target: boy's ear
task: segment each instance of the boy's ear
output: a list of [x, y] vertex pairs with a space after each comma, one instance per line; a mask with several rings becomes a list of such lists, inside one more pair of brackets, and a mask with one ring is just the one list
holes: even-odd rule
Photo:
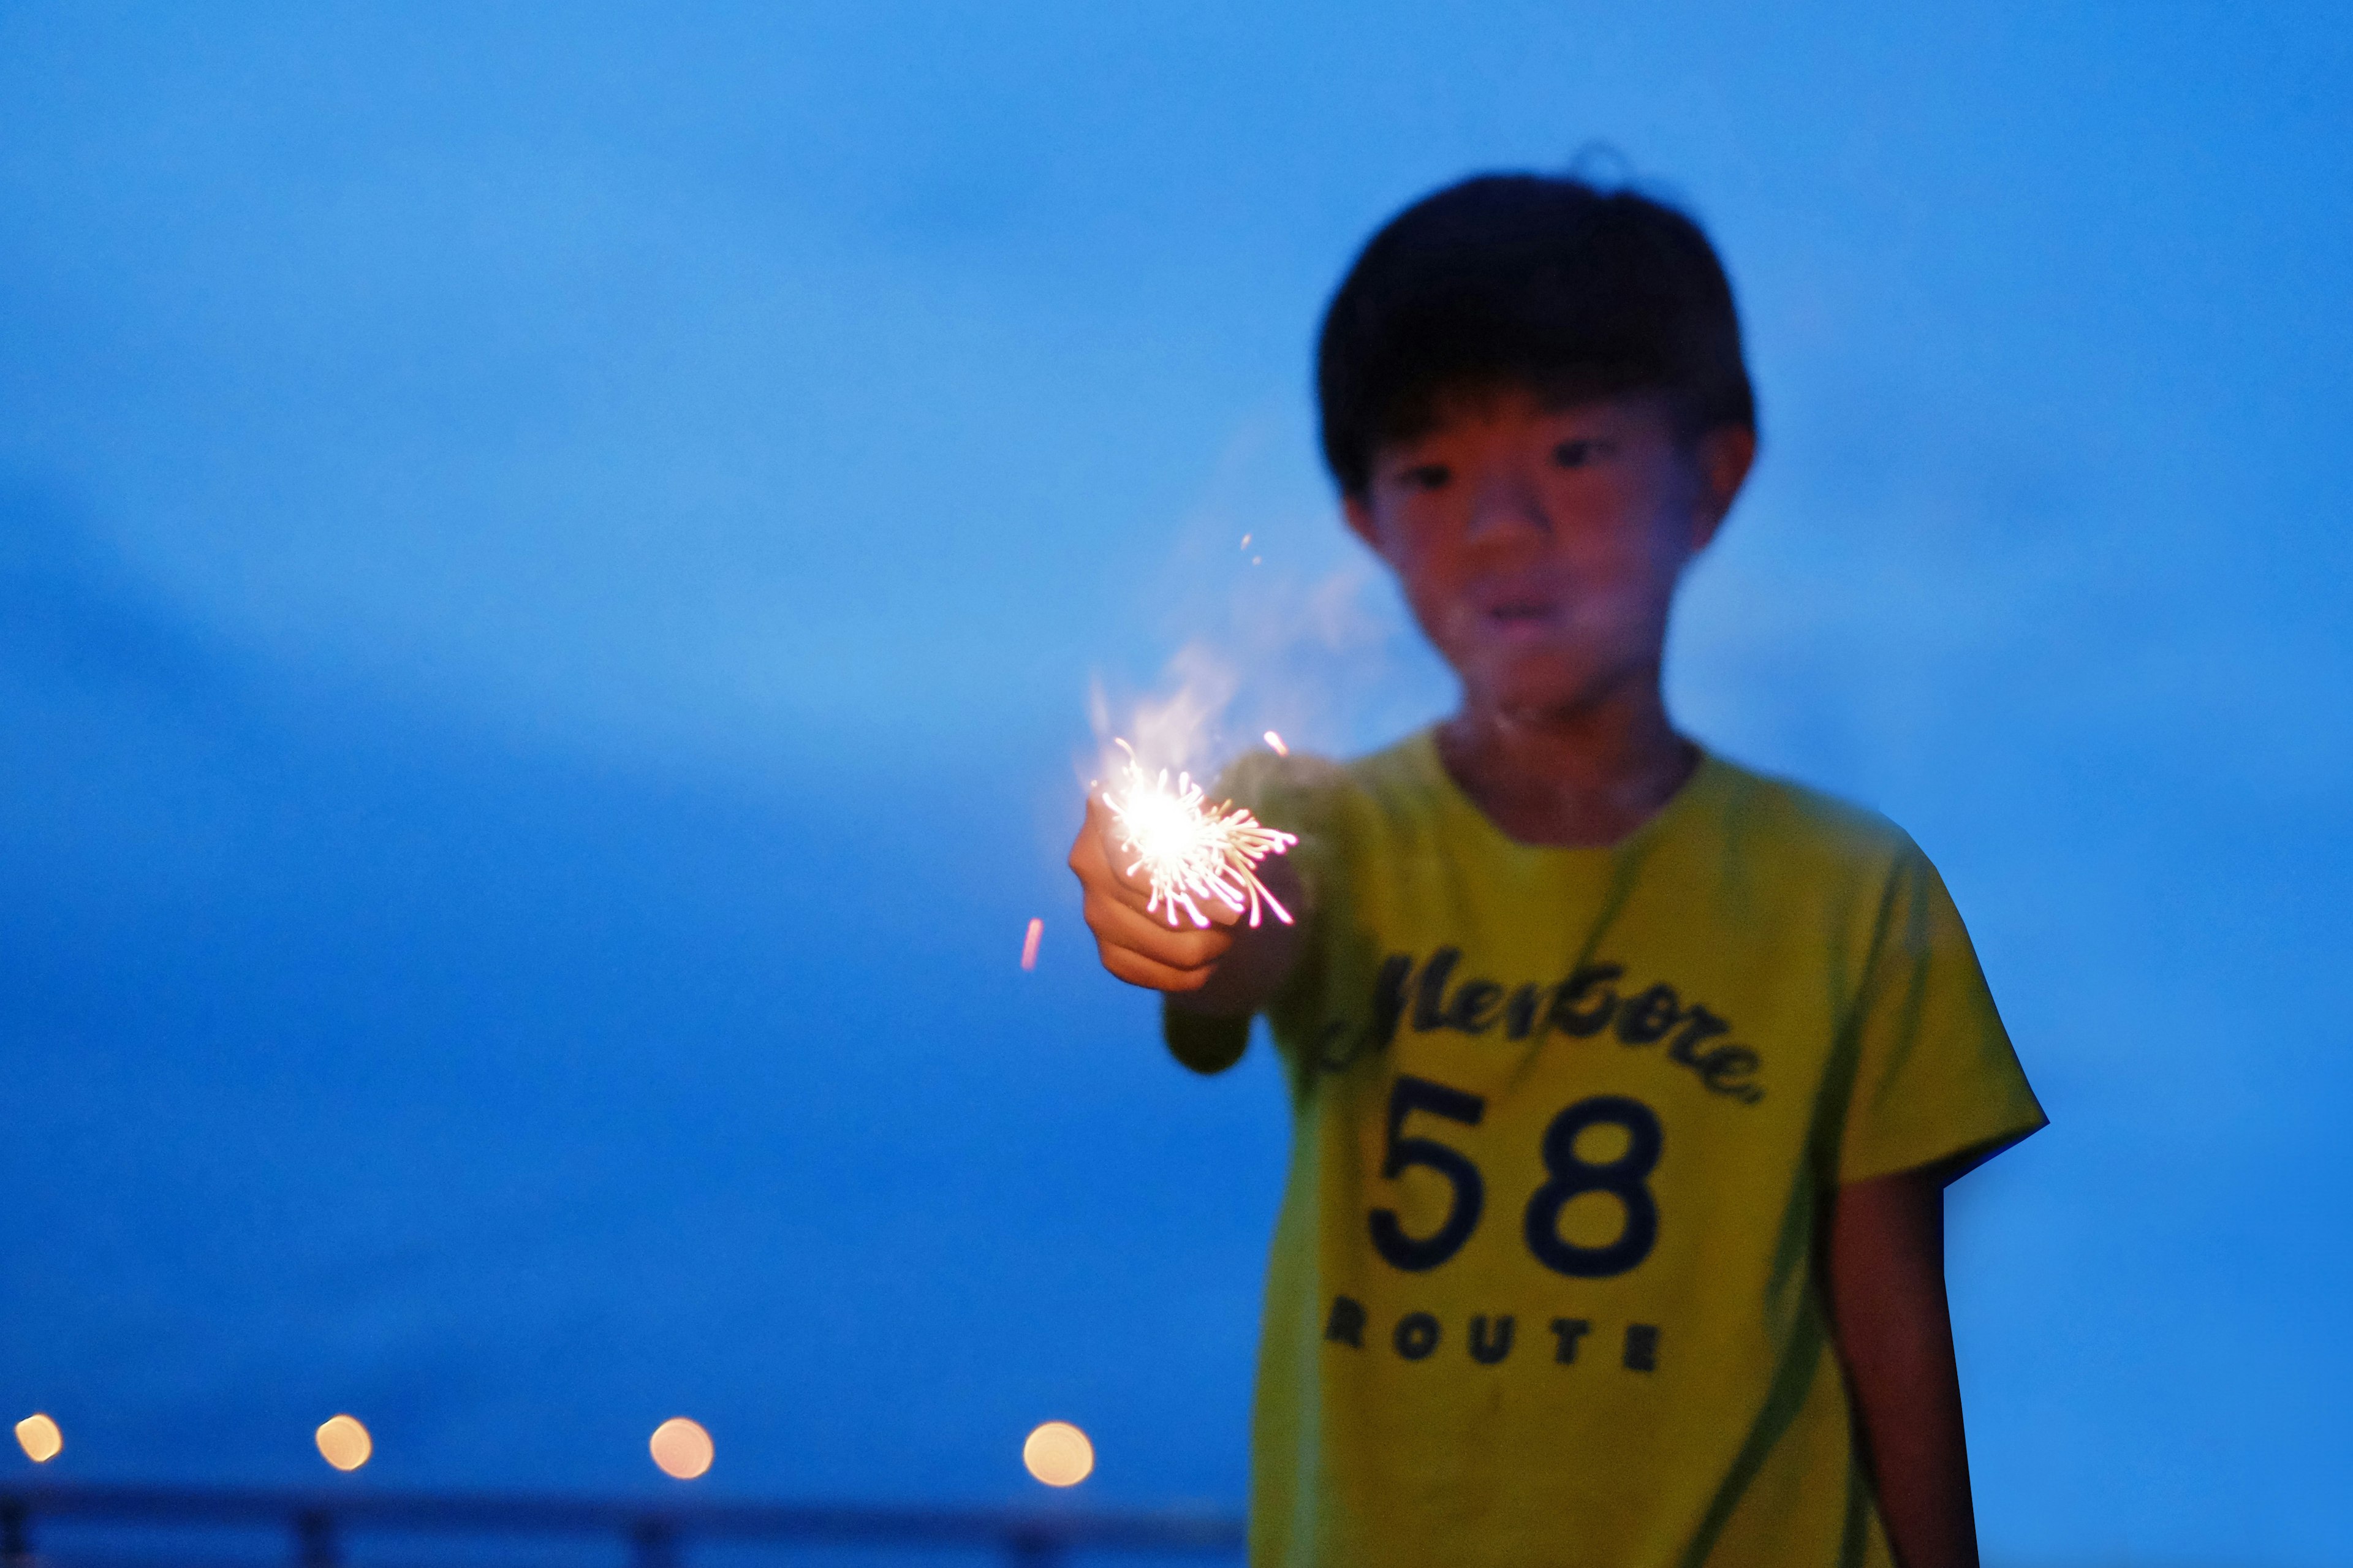
[[1704, 548], [1711, 542], [1737, 497], [1752, 468], [1758, 446], [1755, 431], [1737, 425], [1724, 425], [1708, 431], [1700, 437], [1698, 456], [1703, 485], [1703, 505], [1694, 549]]

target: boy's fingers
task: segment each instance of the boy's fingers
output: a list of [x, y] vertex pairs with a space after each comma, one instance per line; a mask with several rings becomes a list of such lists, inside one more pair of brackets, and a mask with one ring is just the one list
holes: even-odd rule
[[1205, 969], [1221, 959], [1233, 943], [1232, 932], [1221, 927], [1195, 928], [1188, 921], [1174, 929], [1160, 916], [1131, 906], [1125, 901], [1090, 889], [1082, 911], [1086, 923], [1107, 952], [1113, 948], [1125, 949], [1168, 967], [1181, 969]]
[[1070, 869], [1084, 883], [1091, 882], [1096, 873], [1109, 865], [1097, 822], [1098, 804], [1092, 795], [1087, 799], [1084, 819], [1074, 839], [1067, 862]]
[[1102, 863], [1110, 878], [1124, 889], [1137, 895], [1139, 900], [1149, 897], [1149, 879], [1132, 875], [1126, 869], [1132, 856], [1121, 847], [1121, 830], [1118, 819], [1097, 795], [1088, 796], [1086, 829], [1093, 835]]
[[[1117, 841], [1117, 821], [1097, 797], [1089, 797], [1086, 820], [1069, 857], [1069, 867], [1090, 891], [1105, 891], [1139, 913], [1145, 913], [1151, 901], [1149, 879], [1126, 873], [1126, 861]], [[1233, 924], [1233, 918], [1222, 915], [1223, 907], [1211, 900], [1202, 901], [1202, 911], [1219, 924]]]
[[1067, 865], [1091, 895], [1098, 891], [1114, 893], [1141, 909], [1148, 899], [1148, 891], [1141, 890], [1123, 876], [1113, 857], [1116, 847], [1109, 842], [1101, 824], [1108, 815], [1095, 797], [1089, 796], [1086, 817], [1073, 843]]
[[1128, 950], [1104, 947], [1101, 958], [1106, 971], [1122, 981], [1141, 987], [1166, 993], [1191, 993], [1207, 984], [1212, 972], [1208, 969], [1179, 970], [1157, 963]]
[[1173, 925], [1165, 910], [1149, 910], [1148, 883], [1122, 875], [1117, 860], [1116, 823], [1098, 797], [1089, 797], [1086, 818], [1073, 844], [1067, 862], [1083, 889], [1082, 918], [1098, 941], [1101, 960], [1108, 973], [1129, 984], [1163, 992], [1192, 992], [1204, 985], [1235, 942], [1233, 926], [1244, 911], [1212, 899], [1200, 900], [1200, 910], [1213, 923], [1201, 928], [1180, 910]]
[[[1096, 853], [1088, 858], [1102, 865], [1110, 881], [1136, 910], [1145, 910], [1150, 903], [1150, 879], [1126, 871], [1130, 853], [1121, 848], [1118, 820], [1096, 795], [1088, 797], [1088, 826], [1094, 830]], [[1229, 927], [1237, 924], [1248, 914], [1247, 903], [1228, 903], [1213, 894], [1196, 900], [1201, 912], [1216, 926]], [[1077, 849], [1073, 849], [1073, 870], [1078, 870]], [[1181, 914], [1179, 918], [1189, 923], [1189, 918]]]

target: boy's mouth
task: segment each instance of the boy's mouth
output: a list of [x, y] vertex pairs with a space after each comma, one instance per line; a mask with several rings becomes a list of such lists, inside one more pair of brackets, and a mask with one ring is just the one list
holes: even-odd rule
[[1546, 599], [1513, 599], [1492, 605], [1486, 608], [1482, 617], [1490, 629], [1506, 636], [1524, 636], [1551, 630], [1559, 620], [1559, 606], [1556, 602]]

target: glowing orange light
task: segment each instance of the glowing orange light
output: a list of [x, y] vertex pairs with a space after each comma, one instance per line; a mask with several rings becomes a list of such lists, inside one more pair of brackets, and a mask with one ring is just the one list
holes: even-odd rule
[[1263, 738], [1268, 745], [1280, 755], [1287, 757], [1288, 748], [1281, 736], [1275, 731], [1270, 730], [1264, 732]]
[[1034, 1428], [1023, 1446], [1023, 1461], [1029, 1473], [1040, 1482], [1058, 1488], [1074, 1486], [1090, 1476], [1094, 1465], [1094, 1449], [1089, 1438], [1079, 1427], [1065, 1421], [1049, 1421]]
[[1165, 769], [1155, 778], [1145, 772], [1124, 739], [1115, 742], [1127, 752], [1124, 784], [1104, 792], [1103, 801], [1119, 825], [1122, 851], [1135, 856], [1126, 873], [1144, 872], [1149, 885], [1148, 909], [1176, 928], [1180, 910], [1201, 930], [1213, 923], [1201, 904], [1212, 900], [1233, 911], [1246, 911], [1251, 927], [1261, 925], [1261, 905], [1288, 925], [1293, 919], [1260, 880], [1254, 868], [1269, 854], [1282, 854], [1298, 842], [1296, 836], [1259, 824], [1248, 809], [1224, 802], [1212, 808], [1203, 804], [1204, 791], [1187, 773], [1179, 773], [1173, 788]]
[[1028, 922], [1021, 955], [1020, 967], [1025, 971], [1033, 971], [1036, 964], [1042, 931], [1042, 919], [1033, 918]]
[[699, 1478], [710, 1468], [715, 1455], [714, 1444], [705, 1428], [691, 1419], [681, 1416], [663, 1421], [653, 1433], [649, 1446], [655, 1464], [667, 1475], [682, 1480]]
[[34, 1463], [46, 1463], [62, 1450], [62, 1435], [58, 1424], [46, 1414], [37, 1413], [16, 1423], [14, 1430], [20, 1447]]
[[363, 1424], [349, 1415], [338, 1414], [321, 1425], [315, 1431], [316, 1447], [328, 1463], [340, 1471], [350, 1472], [357, 1469], [368, 1462], [373, 1451], [372, 1436]]

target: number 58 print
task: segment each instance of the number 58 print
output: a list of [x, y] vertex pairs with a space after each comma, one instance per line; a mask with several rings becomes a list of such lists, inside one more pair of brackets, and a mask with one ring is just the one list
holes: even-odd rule
[[[1531, 1194], [1524, 1210], [1523, 1229], [1528, 1249], [1540, 1264], [1563, 1275], [1587, 1279], [1607, 1278], [1629, 1271], [1641, 1262], [1655, 1244], [1659, 1218], [1655, 1200], [1646, 1183], [1660, 1159], [1664, 1138], [1658, 1118], [1646, 1105], [1625, 1096], [1600, 1095], [1576, 1101], [1560, 1111], [1545, 1131], [1539, 1147], [1549, 1179]], [[1484, 1207], [1485, 1182], [1477, 1165], [1460, 1150], [1430, 1137], [1403, 1135], [1405, 1120], [1416, 1110], [1468, 1126], [1478, 1126], [1484, 1112], [1483, 1098], [1424, 1079], [1400, 1074], [1389, 1096], [1382, 1177], [1393, 1180], [1412, 1166], [1430, 1170], [1450, 1184], [1453, 1194], [1444, 1221], [1428, 1237], [1409, 1236], [1393, 1209], [1377, 1207], [1368, 1217], [1374, 1248], [1392, 1266], [1413, 1273], [1435, 1268], [1455, 1255], [1478, 1226]], [[1567, 1241], [1558, 1233], [1561, 1212], [1571, 1199], [1588, 1193], [1603, 1193], [1618, 1200], [1624, 1213], [1618, 1237], [1604, 1246], [1584, 1246]], [[1577, 1156], [1575, 1140], [1588, 1128], [1607, 1125], [1623, 1128], [1628, 1137], [1627, 1148], [1613, 1160], [1588, 1163]]]

